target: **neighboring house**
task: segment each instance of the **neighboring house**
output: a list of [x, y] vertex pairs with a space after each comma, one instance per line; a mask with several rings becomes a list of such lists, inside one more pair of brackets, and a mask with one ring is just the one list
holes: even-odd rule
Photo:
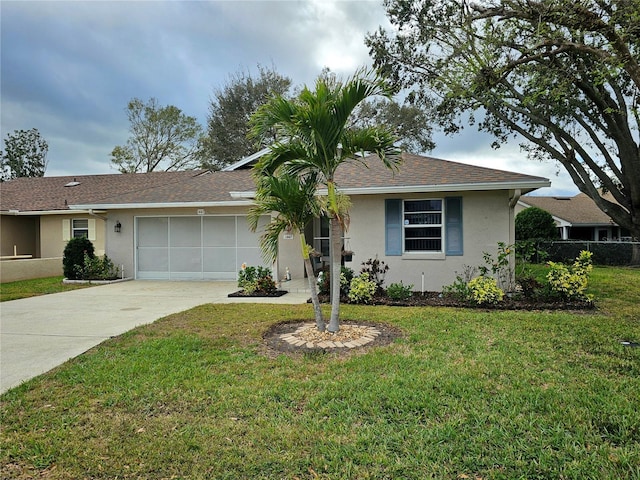
[[[350, 226], [345, 235], [345, 248], [354, 252], [353, 260], [345, 264], [358, 272], [363, 261], [377, 257], [388, 265], [387, 283], [401, 281], [420, 290], [423, 276], [425, 290], [438, 290], [455, 280], [455, 275], [466, 267], [483, 264], [483, 252], [496, 252], [498, 242], [514, 243], [514, 207], [521, 195], [551, 184], [548, 179], [419, 156], [406, 154], [398, 172], [389, 171], [373, 156], [342, 166], [335, 176], [341, 191], [351, 196]], [[235, 280], [242, 264], [262, 264], [258, 233], [249, 232], [245, 216], [253, 202], [254, 186], [251, 170], [247, 169], [257, 157], [253, 156], [222, 172], [184, 172], [76, 177], [81, 185], [97, 177], [117, 178], [110, 192], [97, 187], [83, 196], [67, 200], [60, 217], [45, 211], [32, 216], [41, 224], [57, 217], [57, 228], [39, 229], [40, 254], [44, 243], [55, 242], [59, 256], [64, 244], [61, 233], [66, 232], [65, 220], [81, 219], [94, 220], [99, 250], [103, 249], [115, 263], [124, 267], [126, 275], [140, 279]], [[295, 279], [304, 277], [299, 240], [295, 235], [283, 234], [280, 240], [278, 259], [273, 267], [276, 278], [282, 278], [287, 267]], [[318, 218], [305, 234], [324, 257], [328, 252], [328, 223]], [[34, 192], [39, 189], [38, 182], [55, 181], [45, 178], [24, 180], [24, 188]], [[5, 191], [3, 186], [2, 223], [13, 215], [5, 207]], [[26, 218], [28, 209], [24, 206], [20, 210]], [[267, 215], [260, 224], [270, 221]]]
[[[631, 239], [629, 231], [617, 225], [603, 211], [598, 208], [593, 200], [583, 192], [572, 197], [554, 196], [522, 196], [516, 207], [516, 214], [529, 207], [533, 206], [543, 209], [551, 214], [558, 227], [561, 240], [615, 241], [630, 241]], [[615, 201], [611, 194], [605, 194], [605, 198], [611, 201]]]
[[105, 212], [88, 209], [70, 209], [73, 204], [94, 202], [103, 197], [108, 197], [160, 186], [179, 181], [183, 178], [192, 176], [199, 172], [155, 172], [147, 174], [124, 174], [23, 178], [0, 183], [0, 256], [30, 256], [34, 258], [50, 258], [61, 257], [67, 241], [74, 236], [86, 236], [93, 242], [97, 254], [105, 254]]

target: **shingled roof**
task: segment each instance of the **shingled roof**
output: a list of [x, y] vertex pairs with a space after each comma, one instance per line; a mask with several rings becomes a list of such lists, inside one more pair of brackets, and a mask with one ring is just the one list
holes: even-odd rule
[[201, 175], [204, 171], [184, 171], [180, 172], [160, 172], [125, 174], [85, 175], [50, 177], [20, 178], [0, 183], [0, 211], [37, 212], [52, 212], [69, 210], [70, 205], [100, 203], [101, 199], [130, 194], [134, 192], [139, 194], [154, 188], [179, 184], [185, 180]]
[[[187, 205], [202, 205], [240, 204], [251, 196], [255, 188], [251, 170], [242, 170], [209, 172], [203, 171], [165, 172], [81, 176], [22, 178], [0, 184], [0, 211], [41, 212], [53, 212], [74, 209], [103, 209], [165, 207]], [[403, 153], [403, 163], [397, 171], [390, 171], [374, 154], [365, 158], [360, 162], [356, 161], [344, 163], [336, 173], [336, 182], [345, 193], [354, 194], [509, 189], [521, 189], [525, 193], [549, 185], [549, 180], [544, 178]]]
[[[583, 225], [586, 226], [610, 224], [611, 220], [603, 211], [599, 209], [593, 200], [584, 193], [580, 193], [572, 197], [548, 196], [525, 196], [521, 197], [520, 202], [529, 206], [534, 206], [542, 209], [548, 212], [553, 216], [565, 221], [575, 226]], [[605, 194], [604, 196], [608, 201], [616, 202], [611, 194]]]
[[397, 171], [387, 169], [377, 156], [371, 154], [361, 162], [354, 161], [343, 164], [336, 173], [336, 183], [347, 193], [355, 193], [403, 191], [437, 191], [480, 190], [510, 188], [522, 188], [525, 193], [551, 184], [546, 178], [477, 166], [411, 154], [403, 153], [402, 163]]

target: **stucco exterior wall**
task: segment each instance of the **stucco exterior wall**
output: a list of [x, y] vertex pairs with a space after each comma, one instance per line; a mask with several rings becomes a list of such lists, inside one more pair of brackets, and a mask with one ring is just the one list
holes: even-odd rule
[[[350, 248], [354, 251], [353, 261], [344, 263], [358, 273], [361, 268], [361, 263], [376, 256], [390, 267], [385, 284], [402, 281], [406, 284], [413, 284], [415, 290], [423, 289], [422, 276], [424, 272], [424, 290], [438, 291], [455, 281], [456, 272], [461, 274], [466, 266], [484, 265], [483, 251], [496, 255], [498, 242], [513, 243], [513, 210], [509, 208], [510, 192], [506, 191], [479, 192], [447, 192], [435, 194], [387, 195], [366, 195], [352, 196], [351, 221], [349, 230], [346, 234]], [[443, 253], [425, 254], [404, 254], [400, 256], [385, 256], [385, 198], [413, 199], [443, 198], [450, 197], [462, 197], [463, 233], [463, 256], [448, 256]], [[203, 213], [194, 208], [134, 210], [121, 210], [108, 212], [105, 228], [107, 253], [115, 264], [124, 267], [125, 276], [135, 276], [135, 218], [151, 216], [208, 215], [246, 215], [248, 207], [205, 208]], [[275, 278], [282, 280], [288, 267], [294, 279], [304, 277], [304, 267], [300, 254], [300, 237], [295, 233], [292, 238], [280, 237], [278, 262], [274, 267]], [[117, 221], [121, 223], [121, 233], [115, 233], [113, 227]]]
[[63, 276], [62, 257], [58, 258], [46, 258], [11, 260], [0, 261], [0, 283], [11, 282], [15, 281], [56, 276]]
[[[353, 261], [344, 264], [358, 273], [361, 268], [361, 263], [376, 256], [390, 267], [386, 277], [385, 285], [401, 281], [405, 284], [413, 284], [414, 290], [419, 291], [422, 287], [422, 273], [424, 273], [424, 291], [440, 291], [442, 287], [455, 281], [456, 272], [462, 273], [465, 266], [484, 265], [483, 252], [489, 252], [495, 256], [498, 242], [513, 243], [513, 215], [509, 207], [509, 191], [489, 191], [487, 192], [456, 192], [437, 194], [415, 194], [400, 196], [380, 196], [376, 195], [352, 197], [351, 224], [346, 236], [354, 253]], [[415, 199], [442, 198], [447, 196], [455, 196], [462, 197], [463, 213], [463, 256], [447, 256], [443, 253], [425, 254], [404, 254], [400, 256], [385, 256], [385, 198]]]
[[94, 246], [95, 254], [100, 255], [105, 254], [105, 220], [88, 214], [77, 214], [75, 215], [43, 215], [40, 220], [41, 256], [43, 258], [61, 257], [68, 240], [63, 234], [63, 230], [66, 231], [65, 220], [70, 221], [73, 219], [91, 219], [95, 220], [95, 238], [90, 238]]
[[286, 237], [285, 234], [281, 234], [279, 242], [279, 253], [277, 261], [276, 271], [278, 280], [282, 280], [285, 276], [288, 267], [292, 277], [293, 278], [304, 278], [304, 264], [301, 251], [301, 242], [300, 235], [296, 233]]
[[14, 245], [18, 255], [31, 255], [35, 258], [40, 256], [38, 245], [38, 217], [24, 216], [0, 215], [0, 256], [10, 256], [14, 255]]

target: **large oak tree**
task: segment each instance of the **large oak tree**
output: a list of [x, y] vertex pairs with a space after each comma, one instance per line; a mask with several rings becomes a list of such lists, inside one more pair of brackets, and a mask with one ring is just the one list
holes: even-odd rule
[[[376, 65], [400, 86], [410, 90], [410, 98], [419, 105], [434, 102], [435, 118], [449, 134], [458, 131], [470, 112], [477, 112], [478, 127], [495, 135], [497, 146], [514, 134], [520, 137], [530, 157], [537, 159], [552, 159], [562, 164], [580, 191], [586, 194], [619, 225], [630, 230], [633, 236], [640, 240], [640, 125], [638, 108], [640, 104], [640, 0], [480, 0], [473, 2], [462, 0], [385, 0], [385, 7], [394, 29], [390, 31], [380, 30], [366, 38]], [[633, 262], [640, 263], [640, 248], [635, 248]], [[616, 202], [608, 201], [602, 192], [611, 192]]]

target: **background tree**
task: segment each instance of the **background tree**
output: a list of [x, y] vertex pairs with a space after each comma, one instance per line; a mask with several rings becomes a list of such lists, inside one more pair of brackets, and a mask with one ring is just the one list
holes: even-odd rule
[[432, 120], [426, 110], [415, 105], [401, 104], [393, 99], [377, 99], [363, 103], [355, 114], [354, 125], [361, 127], [368, 127], [376, 125], [384, 125], [394, 131], [398, 140], [398, 144], [402, 150], [417, 154], [427, 153], [435, 147], [432, 137]]
[[169, 105], [164, 107], [160, 106], [155, 98], [151, 98], [145, 103], [137, 98], [133, 98], [127, 105], [127, 114], [130, 124], [130, 136], [125, 146], [116, 146], [111, 153], [111, 161], [121, 173], [149, 172], [159, 170], [187, 170], [198, 166], [198, 156], [199, 140], [202, 134], [202, 128], [194, 117], [187, 116], [177, 107]]
[[250, 116], [261, 106], [274, 96], [289, 97], [292, 80], [280, 74], [273, 69], [269, 69], [258, 65], [259, 74], [258, 78], [252, 77], [250, 73], [240, 72], [233, 74], [226, 85], [214, 91], [214, 97], [210, 102], [207, 123], [207, 132], [202, 142], [202, 152], [201, 167], [215, 170], [235, 162], [258, 151], [262, 147], [275, 141], [272, 135], [267, 135], [260, 144], [248, 138]]
[[537, 207], [528, 207], [517, 214], [515, 218], [515, 236], [516, 240], [535, 240], [540, 239], [551, 240], [559, 238], [558, 229], [551, 214], [545, 210]]
[[[210, 104], [207, 125], [207, 134], [203, 137], [200, 163], [203, 168], [215, 170], [240, 160], [273, 143], [276, 139], [272, 132], [259, 142], [247, 136], [250, 131], [249, 119], [258, 108], [275, 96], [291, 99], [300, 94], [304, 87], [292, 87], [292, 80], [274, 70], [259, 66], [259, 75], [257, 79], [244, 72], [239, 72], [233, 75], [225, 86], [216, 90]], [[401, 148], [414, 153], [425, 153], [433, 149], [431, 120], [426, 109], [416, 105], [402, 105], [390, 97], [362, 102], [355, 111], [350, 121], [354, 127], [363, 128], [378, 125], [385, 125], [395, 132]], [[335, 73], [325, 67], [319, 77], [329, 83], [337, 81]]]
[[[416, 154], [427, 153], [435, 147], [432, 137], [432, 121], [429, 110], [421, 105], [413, 105], [406, 102], [402, 104], [392, 97], [364, 100], [355, 110], [350, 121], [352, 127], [365, 128], [378, 125], [383, 125], [392, 130], [398, 139], [397, 145], [403, 150]], [[329, 84], [336, 83], [337, 75], [326, 66], [318, 76]]]
[[39, 132], [35, 127], [29, 130], [15, 130], [12, 134], [8, 134], [4, 141], [4, 149], [1, 153], [1, 180], [3, 181], [21, 177], [40, 177], [44, 176], [47, 164], [46, 158], [48, 151], [48, 144], [41, 136]]
[[259, 175], [271, 175], [281, 168], [294, 175], [317, 174], [318, 182], [327, 188], [326, 212], [330, 222], [331, 293], [331, 318], [327, 329], [331, 332], [339, 331], [340, 287], [342, 234], [348, 216], [334, 180], [335, 172], [340, 165], [349, 161], [362, 161], [360, 154], [367, 152], [375, 153], [388, 168], [394, 168], [400, 161], [399, 150], [395, 145], [396, 139], [392, 131], [383, 127], [358, 128], [350, 126], [353, 112], [362, 102], [377, 96], [390, 96], [393, 92], [384, 81], [362, 70], [345, 82], [330, 82], [320, 76], [313, 91], [305, 87], [294, 101], [278, 96], [261, 107], [252, 118], [252, 133], [259, 140], [276, 132], [276, 142], [270, 146], [270, 152], [261, 158], [255, 168]]
[[[473, 2], [458, 0], [427, 0], [423, 1], [387, 0], [385, 6], [394, 29], [392, 34], [381, 29], [366, 39], [376, 66], [388, 74], [397, 85], [412, 90], [408, 98], [420, 106], [434, 101], [435, 116], [448, 134], [459, 131], [469, 112], [480, 112], [479, 128], [494, 135], [496, 147], [514, 134], [525, 140], [524, 146], [531, 158], [552, 159], [562, 164], [580, 191], [586, 194], [619, 225], [630, 230], [634, 237], [640, 238], [640, 150], [638, 102], [640, 95], [640, 67], [638, 59], [640, 48], [640, 0], [480, 0]], [[600, 195], [600, 188], [612, 193], [617, 204]], [[633, 263], [640, 264], [640, 248], [635, 247]]]

